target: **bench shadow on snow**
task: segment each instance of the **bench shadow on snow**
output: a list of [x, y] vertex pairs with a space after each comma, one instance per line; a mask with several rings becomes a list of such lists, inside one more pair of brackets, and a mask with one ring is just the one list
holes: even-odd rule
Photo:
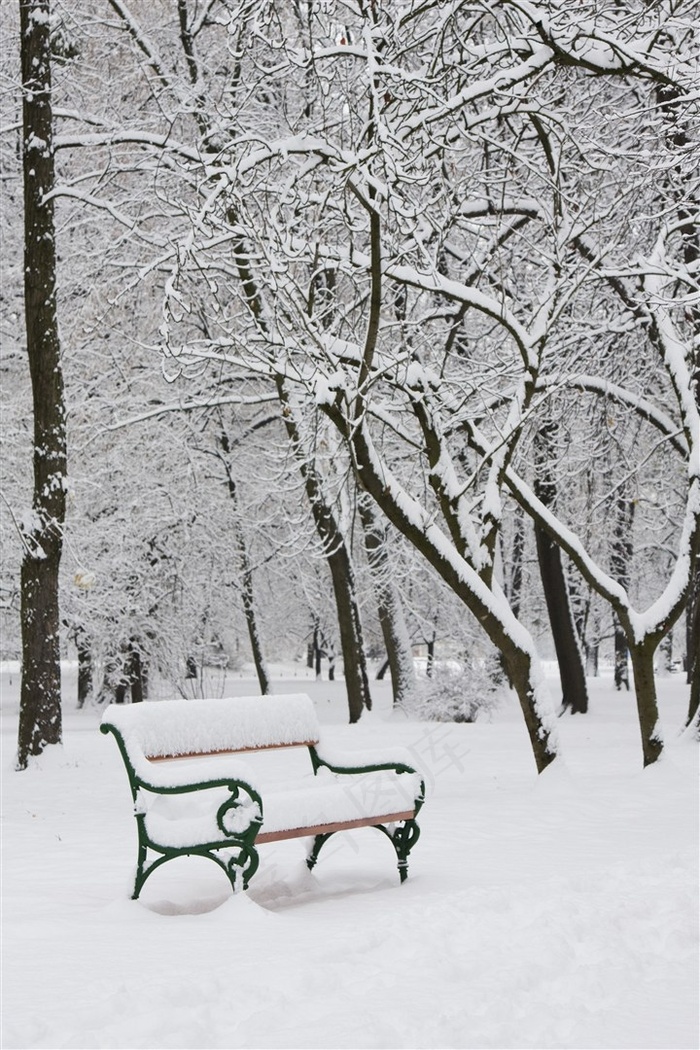
[[328, 844], [316, 869], [312, 873], [306, 866], [304, 852], [299, 849], [302, 840], [279, 844], [274, 854], [261, 849], [260, 867], [246, 892], [233, 895], [225, 877], [210, 863], [199, 857], [183, 857], [170, 862], [166, 870], [154, 873], [134, 905], [163, 916], [195, 916], [217, 911], [232, 902], [237, 907], [244, 901], [263, 911], [280, 912], [314, 904], [324, 904], [344, 898], [366, 896], [376, 893], [403, 894], [416, 877], [411, 873], [405, 886], [400, 885], [393, 848], [374, 829], [367, 828], [339, 835], [337, 842]]

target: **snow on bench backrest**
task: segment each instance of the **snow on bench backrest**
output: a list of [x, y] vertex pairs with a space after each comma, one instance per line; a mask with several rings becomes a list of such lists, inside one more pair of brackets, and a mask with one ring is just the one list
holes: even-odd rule
[[102, 724], [112, 726], [120, 732], [132, 762], [143, 756], [151, 759], [304, 744], [316, 744], [319, 738], [319, 724], [312, 701], [306, 694], [277, 695], [198, 700], [148, 701], [134, 705], [110, 705], [103, 715]]

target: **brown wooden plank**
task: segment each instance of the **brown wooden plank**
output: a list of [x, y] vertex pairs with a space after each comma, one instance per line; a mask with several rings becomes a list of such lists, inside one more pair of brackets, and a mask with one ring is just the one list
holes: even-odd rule
[[145, 755], [150, 762], [169, 761], [185, 759], [215, 757], [223, 755], [230, 755], [280, 749], [284, 748], [307, 747], [318, 745], [318, 739], [309, 741], [297, 741], [290, 743], [281, 743], [262, 745], [237, 749], [225, 749], [203, 752], [194, 752], [179, 754], [153, 755]]
[[410, 810], [405, 812], [389, 814], [381, 816], [366, 817], [353, 820], [315, 826], [289, 829], [272, 832], [261, 832], [256, 836], [255, 844], [278, 841], [302, 837], [306, 837], [380, 824], [389, 824], [404, 820], [413, 819], [416, 811]]

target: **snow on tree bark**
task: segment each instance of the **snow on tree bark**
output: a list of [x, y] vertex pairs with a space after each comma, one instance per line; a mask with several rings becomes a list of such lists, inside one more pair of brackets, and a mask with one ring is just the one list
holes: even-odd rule
[[33, 450], [34, 488], [32, 511], [23, 524], [23, 555], [21, 571], [22, 669], [18, 742], [18, 768], [25, 769], [31, 756], [41, 755], [47, 745], [60, 743], [62, 731], [58, 585], [65, 513], [65, 484], [67, 464], [64, 396], [56, 306], [56, 249], [53, 199], [49, 196], [54, 187], [54, 160], [51, 93], [50, 10], [49, 0], [20, 0], [23, 119], [24, 227], [25, 231], [24, 284], [27, 349], [32, 388], [34, 427]]

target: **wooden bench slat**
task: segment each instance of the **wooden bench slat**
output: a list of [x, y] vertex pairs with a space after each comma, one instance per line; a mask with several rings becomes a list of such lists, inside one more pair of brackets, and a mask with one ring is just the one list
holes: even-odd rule
[[396, 823], [403, 820], [412, 820], [416, 813], [412, 810], [399, 813], [395, 813], [380, 817], [368, 817], [328, 824], [269, 832], [260, 832], [256, 837], [256, 843], [265, 843], [303, 837], [314, 837], [320, 834], [329, 834], [341, 831], [364, 827]]
[[145, 755], [149, 762], [175, 761], [181, 759], [190, 759], [228, 755], [232, 755], [298, 747], [314, 747], [320, 742], [317, 740], [303, 740], [287, 743], [262, 744], [257, 746], [232, 749], [228, 748], [217, 750], [209, 750], [205, 752], [190, 752], [177, 754], [155, 755]]

